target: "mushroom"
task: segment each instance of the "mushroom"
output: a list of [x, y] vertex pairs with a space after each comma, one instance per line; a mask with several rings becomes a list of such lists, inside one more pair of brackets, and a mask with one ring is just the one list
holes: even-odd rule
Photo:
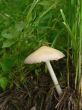
[[26, 64], [31, 64], [45, 62], [49, 71], [49, 72], [54, 84], [57, 91], [58, 95], [61, 95], [62, 94], [62, 90], [59, 84], [56, 76], [50, 63], [50, 60], [56, 60], [56, 61], [64, 57], [65, 55], [63, 53], [56, 49], [54, 49], [50, 47], [46, 46], [43, 46], [41, 47], [26, 58], [24, 62]]

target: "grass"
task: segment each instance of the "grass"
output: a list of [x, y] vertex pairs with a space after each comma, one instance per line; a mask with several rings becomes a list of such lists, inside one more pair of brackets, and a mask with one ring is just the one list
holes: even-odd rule
[[[25, 75], [22, 68], [24, 68], [24, 61], [25, 57], [31, 53], [34, 50], [43, 45], [49, 45], [58, 48], [62, 50], [64, 49], [65, 44], [59, 42], [61, 40], [63, 41], [65, 37], [61, 38], [58, 36], [64, 36], [60, 34], [63, 32], [61, 31], [59, 31], [62, 30], [61, 18], [62, 19], [59, 11], [63, 4], [61, 0], [55, 1], [51, 0], [46, 1], [46, 0], [39, 1], [41, 0], [33, 0], [29, 1], [23, 0], [25, 1], [19, 0], [21, 1], [16, 1], [16, 0], [12, 2], [9, 0], [8, 1], [4, 0], [5, 1], [0, 1], [0, 14], [1, 18], [0, 25], [1, 23], [0, 30], [0, 36], [1, 34], [0, 41], [0, 56], [1, 54], [0, 61], [0, 65], [1, 79], [5, 79], [5, 83], [4, 84], [0, 84], [2, 85], [1, 88], [12, 87], [10, 86], [16, 85], [20, 85], [21, 82], [25, 82]], [[4, 81], [1, 80], [1, 83], [4, 82]], [[60, 33], [59, 35], [57, 34]], [[58, 40], [59, 37], [59, 41]], [[14, 81], [15, 79], [15, 83]], [[7, 82], [7, 86], [6, 84]], [[57, 44], [58, 43], [58, 46]], [[60, 46], [61, 45], [63, 46]], [[21, 80], [22, 79], [24, 80]]]
[[[80, 12], [80, 6], [81, 8], [80, 3], [80, 1], [79, 0], [75, 0], [75, 1], [70, 0], [70, 4], [69, 2], [70, 6], [71, 9], [69, 11], [70, 15], [69, 18], [70, 21], [67, 21], [66, 17], [62, 9], [61, 11], [60, 9], [63, 20], [63, 23], [66, 28], [68, 32], [68, 38], [69, 36], [68, 41], [68, 49], [70, 45], [73, 50], [72, 56], [72, 60], [74, 64], [75, 68], [75, 89], [77, 87], [80, 80], [81, 74], [81, 57], [82, 45], [81, 41], [82, 43], [82, 38], [80, 34], [81, 29], [80, 26], [80, 16], [81, 18], [80, 14], [82, 14], [78, 12]], [[72, 13], [70, 12], [71, 10], [72, 8], [74, 11], [74, 13]], [[69, 80], [69, 75], [71, 74], [67, 73], [69, 74], [68, 77], [68, 82]], [[74, 23], [73, 21], [74, 19]]]

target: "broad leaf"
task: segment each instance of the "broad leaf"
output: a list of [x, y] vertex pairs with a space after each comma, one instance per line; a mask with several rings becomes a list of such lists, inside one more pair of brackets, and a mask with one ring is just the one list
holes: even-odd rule
[[16, 41], [14, 40], [5, 40], [3, 43], [2, 48], [7, 48], [12, 46]]
[[8, 78], [4, 77], [0, 77], [0, 87], [4, 90], [5, 90], [9, 83]]
[[13, 33], [9, 33], [5, 31], [4, 31], [1, 33], [2, 37], [3, 37], [7, 39], [13, 39], [15, 37], [11, 34]]
[[13, 67], [14, 63], [13, 59], [10, 57], [8, 59], [8, 57], [4, 59], [1, 63], [1, 65], [3, 72], [7, 72], [11, 71], [12, 67]]

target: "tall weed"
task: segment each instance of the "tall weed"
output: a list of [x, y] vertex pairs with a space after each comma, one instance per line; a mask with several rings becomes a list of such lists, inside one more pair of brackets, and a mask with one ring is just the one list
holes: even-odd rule
[[68, 8], [68, 14], [69, 12], [68, 17], [68, 19], [65, 18], [67, 17], [63, 11], [64, 10], [61, 10], [61, 14], [63, 19], [63, 23], [66, 28], [68, 32], [68, 38], [69, 36], [68, 43], [68, 49], [70, 45], [73, 50], [72, 54], [72, 58], [75, 68], [75, 88], [77, 87], [80, 80], [81, 74], [81, 64], [82, 58], [81, 60], [82, 47], [82, 43], [81, 30], [81, 26], [80, 28], [81, 24], [81, 7], [80, 3], [81, 4], [79, 0], [69, 0], [69, 1], [68, 5], [69, 3], [70, 8]]

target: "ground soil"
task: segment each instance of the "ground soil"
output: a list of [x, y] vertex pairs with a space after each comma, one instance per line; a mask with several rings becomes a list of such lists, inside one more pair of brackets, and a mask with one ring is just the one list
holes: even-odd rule
[[[73, 87], [74, 85], [73, 81], [74, 77], [73, 72], [75, 72], [71, 69], [72, 76], [71, 74], [70, 79], [70, 85], [69, 87], [67, 86], [66, 73], [67, 69], [66, 68], [66, 61], [58, 61], [60, 62], [56, 62], [52, 63], [52, 65], [55, 71], [58, 75], [57, 76], [59, 79], [61, 87], [62, 87], [63, 92], [64, 93], [60, 96], [59, 97], [56, 91], [52, 81], [48, 73], [48, 71], [44, 71], [44, 64], [41, 65], [41, 70], [39, 75], [32, 74], [35, 73], [35, 70], [30, 71], [27, 75], [27, 80], [28, 80], [26, 84], [20, 87], [14, 87], [13, 89], [9, 89], [1, 93], [0, 94], [0, 110], [79, 110], [79, 95], [76, 90], [75, 91]], [[62, 76], [64, 77], [61, 77], [59, 76], [63, 74], [66, 74]]]

